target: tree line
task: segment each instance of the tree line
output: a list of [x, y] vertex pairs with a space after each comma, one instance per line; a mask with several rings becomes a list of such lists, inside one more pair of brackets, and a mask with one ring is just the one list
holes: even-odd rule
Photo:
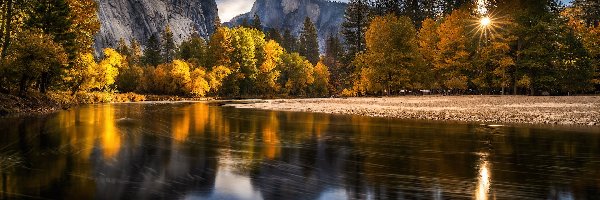
[[332, 73], [344, 77], [332, 79], [337, 90], [350, 95], [393, 94], [424, 89], [449, 93], [506, 94], [528, 94], [532, 95], [549, 94], [557, 95], [579, 93], [587, 93], [600, 90], [598, 42], [600, 38], [598, 24], [600, 5], [597, 1], [577, 0], [568, 6], [561, 5], [560, 1], [548, 0], [538, 1], [518, 0], [496, 1], [465, 1], [437, 0], [433, 1], [407, 0], [351, 0], [347, 9], [342, 33], [345, 39], [345, 45], [341, 51], [337, 37], [327, 41], [325, 60], [334, 60], [326, 63], [333, 69]]
[[[176, 45], [169, 27], [149, 37], [143, 48], [139, 41], [119, 41], [115, 47], [106, 49], [98, 57], [93, 54], [93, 37], [100, 27], [96, 13], [97, 6], [94, 0], [39, 0], [25, 1], [5, 0], [0, 3], [0, 42], [1, 54], [0, 77], [0, 92], [25, 95], [35, 89], [44, 94], [47, 90], [68, 91], [74, 94], [81, 91], [126, 92], [189, 96], [248, 97], [278, 97], [282, 96], [323, 97], [333, 95], [355, 96], [370, 95], [393, 95], [412, 91], [427, 90], [459, 94], [467, 93], [490, 94], [564, 94], [592, 92], [599, 89], [600, 31], [597, 12], [599, 2], [578, 0], [568, 7], [551, 0], [538, 1], [520, 0], [471, 2], [454, 0], [413, 1], [391, 0], [350, 0], [340, 35], [329, 35], [320, 54], [316, 27], [307, 17], [298, 36], [288, 31], [263, 27], [258, 16], [251, 20], [246, 19], [240, 26], [231, 28], [218, 26], [208, 39], [195, 34]], [[486, 17], [491, 18], [488, 25], [479, 21]]]

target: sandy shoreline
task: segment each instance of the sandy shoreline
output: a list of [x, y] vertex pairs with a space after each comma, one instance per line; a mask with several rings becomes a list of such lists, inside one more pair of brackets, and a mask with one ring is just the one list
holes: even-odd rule
[[289, 99], [269, 100], [247, 104], [227, 104], [239, 108], [248, 108], [285, 111], [293, 111], [357, 115], [379, 117], [388, 117], [404, 119], [448, 120], [489, 123], [512, 123], [545, 124], [579, 125], [600, 126], [600, 96], [539, 97], [521, 96], [405, 96], [403, 97], [366, 98], [306, 99]]

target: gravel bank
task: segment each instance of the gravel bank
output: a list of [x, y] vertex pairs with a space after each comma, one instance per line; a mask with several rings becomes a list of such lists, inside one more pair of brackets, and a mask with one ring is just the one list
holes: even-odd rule
[[516, 123], [539, 124], [584, 125], [600, 126], [600, 96], [539, 97], [519, 96], [406, 96], [404, 97], [366, 98], [320, 99], [292, 99], [270, 100], [257, 103], [245, 104], [227, 104], [239, 108], [249, 108], [286, 111], [295, 111], [358, 115], [378, 117], [389, 117], [407, 119], [450, 120], [489, 123]]

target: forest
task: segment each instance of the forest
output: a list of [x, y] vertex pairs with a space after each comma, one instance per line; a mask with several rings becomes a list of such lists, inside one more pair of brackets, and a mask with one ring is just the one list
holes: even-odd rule
[[201, 97], [240, 98], [313, 97], [415, 94], [425, 91], [441, 94], [494, 94], [549, 95], [593, 94], [600, 91], [600, 3], [592, 0], [576, 0], [567, 6], [553, 0], [470, 1], [466, 0], [351, 0], [346, 11], [342, 31], [337, 35], [331, 35], [320, 46], [317, 36], [317, 29], [310, 18], [306, 18], [300, 33], [296, 35], [288, 30], [280, 30], [263, 27], [258, 16], [245, 20], [239, 27], [225, 27], [218, 23], [215, 32], [206, 39], [196, 34], [179, 44], [175, 44], [170, 27], [164, 27], [162, 32], [153, 34], [147, 41], [121, 41], [113, 48], [104, 49], [100, 56], [93, 50], [94, 38], [100, 27], [96, 12], [97, 6], [95, 0], [33, 0], [29, 1], [3, 0], [0, 4], [0, 93], [24, 96], [33, 93], [63, 92], [73, 95], [84, 92], [129, 93]]

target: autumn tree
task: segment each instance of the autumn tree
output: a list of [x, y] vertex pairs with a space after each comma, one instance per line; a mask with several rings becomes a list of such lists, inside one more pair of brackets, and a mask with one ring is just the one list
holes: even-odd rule
[[33, 32], [25, 32], [20, 35], [15, 42], [7, 51], [7, 58], [0, 69], [1, 73], [8, 79], [6, 82], [11, 85], [19, 85], [18, 90], [20, 95], [25, 95], [28, 89], [36, 84], [43, 93], [46, 88], [41, 88], [44, 83], [48, 85], [57, 80], [58, 75], [63, 72], [68, 63], [67, 54], [60, 44], [53, 41], [51, 35]]
[[314, 69], [311, 63], [303, 57], [296, 53], [288, 54], [287, 53], [282, 56], [282, 75], [278, 82], [284, 87], [284, 93], [288, 95], [297, 96], [305, 96], [310, 94], [309, 86], [314, 82], [314, 76], [313, 78]]
[[280, 70], [278, 67], [282, 61], [281, 57], [284, 53], [283, 47], [273, 40], [269, 40], [264, 47], [264, 62], [260, 65], [256, 83], [257, 91], [258, 94], [267, 95], [271, 95], [276, 93], [279, 89], [279, 85], [277, 84], [277, 80], [280, 75]]
[[315, 96], [322, 97], [326, 97], [329, 95], [330, 85], [330, 72], [328, 68], [324, 63], [322, 60], [315, 65], [314, 70], [314, 76], [313, 91]]
[[422, 58], [425, 62], [424, 63], [422, 76], [420, 76], [423, 83], [430, 88], [440, 88], [443, 84], [441, 74], [436, 70], [435, 61], [435, 56], [437, 53], [437, 46], [440, 40], [437, 30], [439, 26], [438, 22], [430, 18], [426, 18], [422, 23], [421, 29], [419, 31], [417, 36], [419, 48], [419, 52]]
[[384, 16], [375, 18], [371, 23], [366, 33], [366, 41], [367, 49], [365, 52], [358, 55], [355, 65], [361, 67], [361, 77], [368, 82], [365, 83], [367, 92], [385, 92], [388, 96], [395, 90], [411, 88], [411, 83], [418, 81], [412, 78], [412, 74], [418, 70], [420, 66], [420, 57], [418, 53], [418, 47], [416, 35], [416, 31], [412, 22], [408, 17], [397, 17], [393, 14], [389, 14]]
[[439, 37], [439, 41], [437, 45], [436, 52], [434, 60], [436, 73], [440, 74], [442, 86], [447, 89], [454, 90], [463, 91], [468, 88], [469, 80], [469, 71], [472, 67], [471, 59], [474, 51], [473, 38], [469, 33], [473, 33], [469, 28], [469, 20], [471, 17], [468, 10], [462, 9], [454, 10], [454, 11], [444, 19], [437, 30], [437, 34]]

